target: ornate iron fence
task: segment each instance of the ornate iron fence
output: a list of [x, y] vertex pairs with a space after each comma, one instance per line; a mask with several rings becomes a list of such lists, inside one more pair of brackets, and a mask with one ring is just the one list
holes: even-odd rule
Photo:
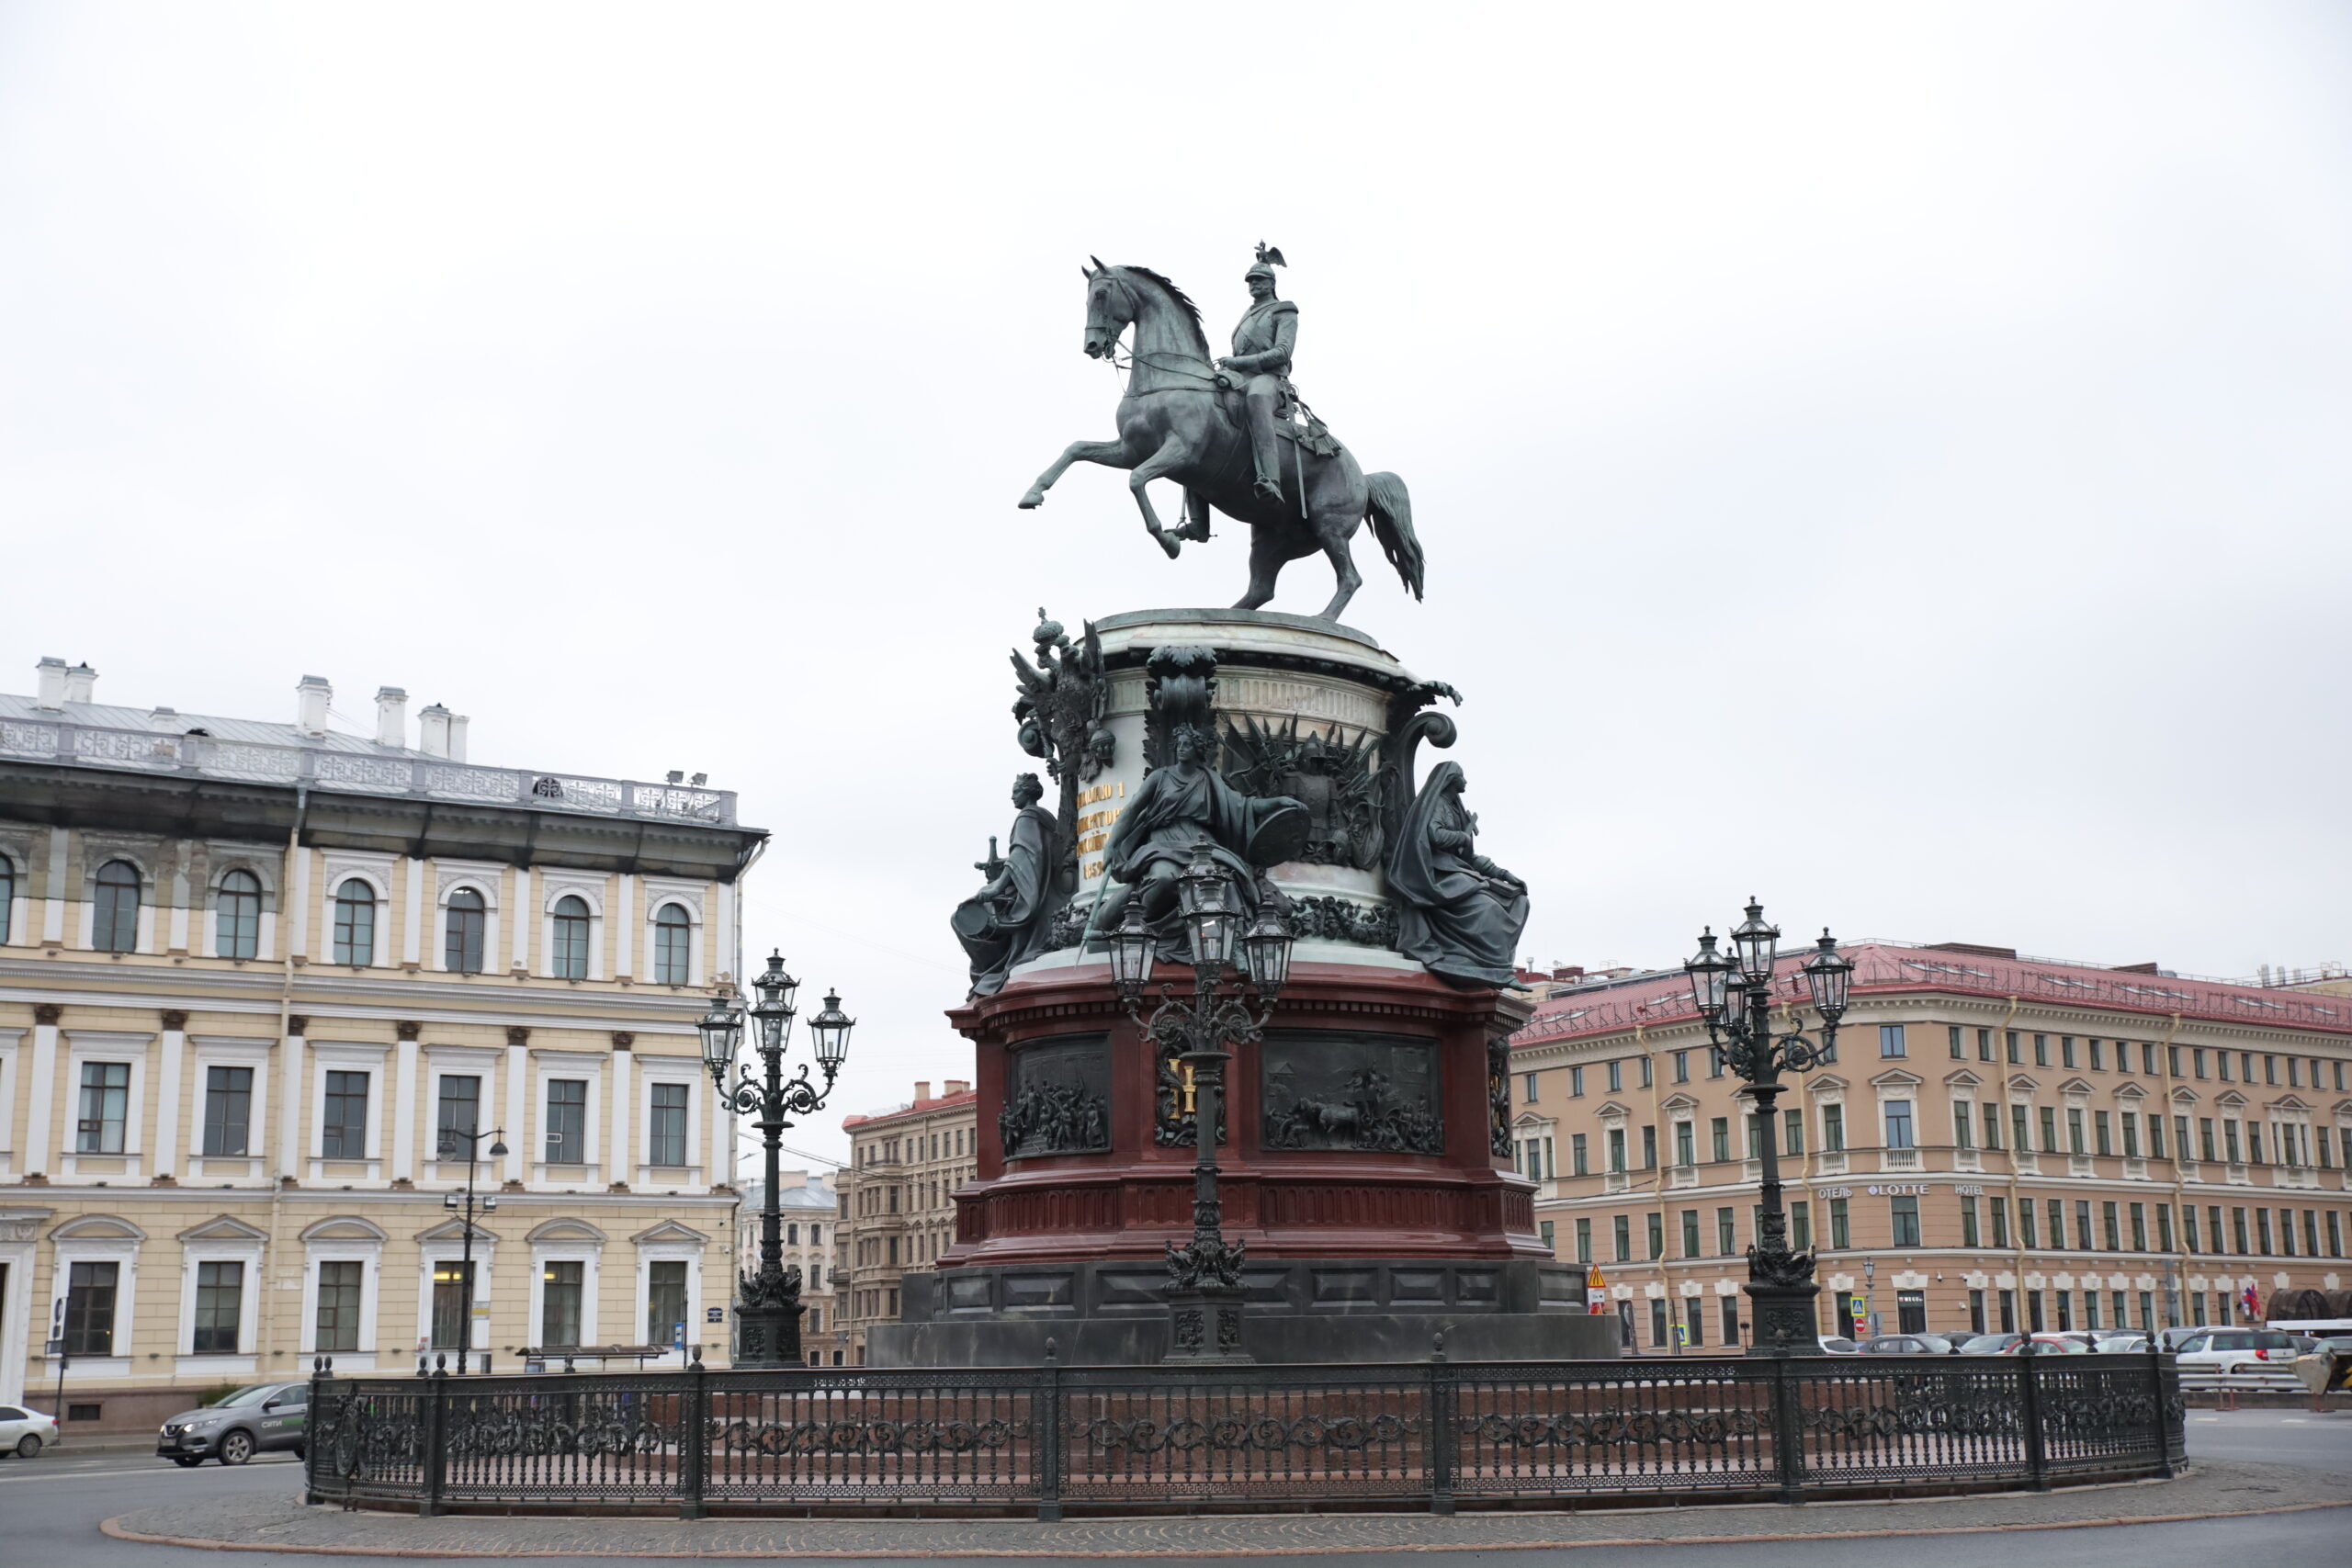
[[1313, 1506], [1454, 1508], [1529, 1500], [1582, 1503], [1702, 1498], [1724, 1502], [2026, 1488], [2171, 1474], [2183, 1461], [2183, 1406], [2174, 1361], [2161, 1355], [2027, 1358], [1683, 1359], [1679, 1360], [1297, 1366], [881, 1370], [686, 1371], [627, 1374], [337, 1379], [322, 1362], [311, 1386], [309, 1499], [420, 1511], [937, 1512], [1219, 1510]]

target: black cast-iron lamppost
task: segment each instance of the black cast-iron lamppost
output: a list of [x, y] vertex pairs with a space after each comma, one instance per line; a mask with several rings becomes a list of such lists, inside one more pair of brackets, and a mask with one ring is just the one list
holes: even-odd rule
[[1750, 1355], [1820, 1354], [1814, 1313], [1815, 1256], [1790, 1248], [1779, 1170], [1775, 1109], [1783, 1071], [1803, 1072], [1835, 1061], [1837, 1030], [1847, 1006], [1853, 964], [1838, 953], [1826, 928], [1802, 970], [1821, 1021], [1817, 1043], [1794, 1031], [1774, 1035], [1770, 1014], [1780, 931], [1763, 920], [1760, 904], [1749, 902], [1743, 921], [1730, 932], [1732, 953], [1720, 954], [1711, 927], [1702, 933], [1699, 952], [1685, 964], [1692, 996], [1713, 1046], [1735, 1073], [1748, 1083], [1755, 1104], [1761, 1179], [1758, 1235], [1748, 1251], [1752, 1331]]
[[[1196, 1154], [1193, 1238], [1184, 1247], [1167, 1243], [1168, 1295], [1171, 1308], [1169, 1360], [1242, 1362], [1240, 1275], [1246, 1244], [1222, 1237], [1216, 1140], [1222, 1121], [1224, 1073], [1234, 1046], [1259, 1043], [1288, 976], [1294, 938], [1269, 901], [1246, 933], [1229, 875], [1201, 846], [1178, 880], [1179, 908], [1192, 947], [1194, 992], [1188, 999], [1163, 983], [1159, 1004], [1146, 1021], [1140, 1004], [1154, 964], [1155, 947], [1139, 891], [1129, 900], [1123, 923], [1110, 942], [1114, 983], [1126, 1011], [1143, 1026], [1156, 1060], [1170, 1052], [1192, 1073]], [[1233, 990], [1218, 994], [1236, 956], [1239, 962]]]
[[822, 1011], [808, 1021], [814, 1054], [825, 1079], [821, 1089], [811, 1082], [806, 1062], [789, 1083], [783, 1078], [783, 1061], [798, 982], [785, 971], [779, 952], [752, 985], [760, 998], [749, 1014], [758, 1024], [757, 1048], [763, 1061], [763, 1078], [756, 1079], [738, 1066], [733, 1088], [726, 1081], [742, 1038], [744, 1012], [728, 994], [718, 997], [698, 1024], [706, 1063], [724, 1103], [738, 1115], [755, 1115], [764, 1144], [764, 1195], [758, 1268], [740, 1273], [735, 1312], [739, 1325], [739, 1347], [733, 1364], [748, 1369], [801, 1365], [801, 1271], [782, 1262], [779, 1196], [780, 1136], [794, 1123], [786, 1117], [805, 1117], [823, 1107], [843, 1058], [854, 1021], [842, 1013], [838, 993], [828, 993]]
[[[474, 1283], [471, 1271], [471, 1250], [477, 1209], [475, 1189], [476, 1165], [481, 1156], [480, 1143], [484, 1136], [494, 1140], [487, 1153], [491, 1158], [504, 1158], [510, 1151], [503, 1141], [503, 1127], [484, 1132], [468, 1132], [454, 1128], [441, 1128], [436, 1150], [442, 1159], [454, 1159], [459, 1142], [465, 1144], [468, 1169], [462, 1206], [458, 1373], [469, 1371], [473, 1335]], [[444, 1194], [444, 1208], [459, 1211], [459, 1194], [451, 1192]], [[496, 1210], [496, 1196], [485, 1195], [478, 1204], [483, 1213]], [[483, 1350], [483, 1367], [487, 1372], [489, 1351]]]

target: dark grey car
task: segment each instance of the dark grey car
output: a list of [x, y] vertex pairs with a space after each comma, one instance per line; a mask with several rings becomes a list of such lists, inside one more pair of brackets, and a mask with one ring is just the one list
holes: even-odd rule
[[304, 1455], [309, 1386], [306, 1382], [260, 1383], [241, 1389], [218, 1403], [177, 1415], [165, 1421], [160, 1428], [156, 1452], [185, 1467], [195, 1467], [210, 1456], [225, 1465], [245, 1464], [256, 1452], [287, 1450]]

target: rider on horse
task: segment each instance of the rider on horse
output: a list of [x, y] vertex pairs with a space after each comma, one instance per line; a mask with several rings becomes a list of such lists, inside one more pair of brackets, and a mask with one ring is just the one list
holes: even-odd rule
[[1276, 297], [1274, 265], [1286, 265], [1279, 250], [1259, 243], [1256, 261], [1244, 276], [1253, 302], [1233, 332], [1233, 355], [1217, 359], [1220, 386], [1240, 386], [1244, 394], [1258, 494], [1277, 503], [1283, 500], [1275, 429], [1276, 415], [1286, 398], [1297, 329], [1297, 306]]

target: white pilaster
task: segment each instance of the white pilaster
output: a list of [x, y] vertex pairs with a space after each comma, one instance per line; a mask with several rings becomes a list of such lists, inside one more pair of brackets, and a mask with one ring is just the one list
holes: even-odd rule
[[62, 943], [64, 935], [66, 878], [69, 858], [69, 830], [62, 827], [51, 829], [42, 939], [51, 944]]
[[308, 958], [311, 871], [314, 852], [298, 847], [293, 853], [290, 893], [285, 906], [288, 951], [292, 955]]
[[281, 1048], [277, 1168], [279, 1177], [298, 1177], [301, 1169], [300, 1111], [307, 1095], [307, 1049], [302, 1029], [305, 1021], [294, 1020]]
[[633, 1081], [633, 1050], [616, 1048], [611, 1056], [609, 1162], [610, 1182], [628, 1183], [631, 1177], [631, 1136], [635, 1099]]
[[390, 1168], [393, 1181], [413, 1179], [415, 1155], [418, 1043], [403, 1030], [403, 1037], [398, 1041], [396, 1055], [392, 1146]]
[[741, 935], [738, 925], [740, 902], [735, 884], [722, 883], [717, 888], [718, 919], [712, 925], [718, 937], [718, 949], [707, 972], [727, 970], [739, 990], [743, 987], [743, 976], [734, 973], [741, 951]]
[[638, 939], [634, 911], [637, 877], [628, 873], [616, 876], [614, 902], [616, 966], [615, 975], [617, 979], [629, 980], [635, 978]]
[[420, 857], [412, 857], [407, 861], [408, 868], [403, 939], [403, 964], [413, 967], [421, 964], [425, 895], [424, 861]]
[[[184, 1014], [165, 1013], [161, 1040], [153, 1145], [153, 1175], [176, 1177], [181, 1129], [187, 1120], [190, 1105], [183, 1100], [182, 1083], [185, 1044]], [[171, 1027], [175, 1020], [179, 1020], [181, 1027]]]
[[518, 1181], [524, 1178], [527, 1152], [533, 1147], [532, 1139], [535, 1120], [528, 1100], [528, 1051], [526, 1043], [514, 1041], [507, 1049], [506, 1110], [504, 1119], [509, 1152], [506, 1162], [505, 1179]]
[[58, 1121], [54, 1102], [54, 1069], [59, 1031], [55, 1022], [36, 1022], [27, 1103], [25, 1171], [49, 1173], [51, 1151], [51, 1139]]
[[538, 914], [533, 894], [531, 869], [527, 866], [517, 868], [514, 874], [514, 894], [512, 901], [513, 967], [527, 971], [530, 964], [531, 933], [538, 922]]

